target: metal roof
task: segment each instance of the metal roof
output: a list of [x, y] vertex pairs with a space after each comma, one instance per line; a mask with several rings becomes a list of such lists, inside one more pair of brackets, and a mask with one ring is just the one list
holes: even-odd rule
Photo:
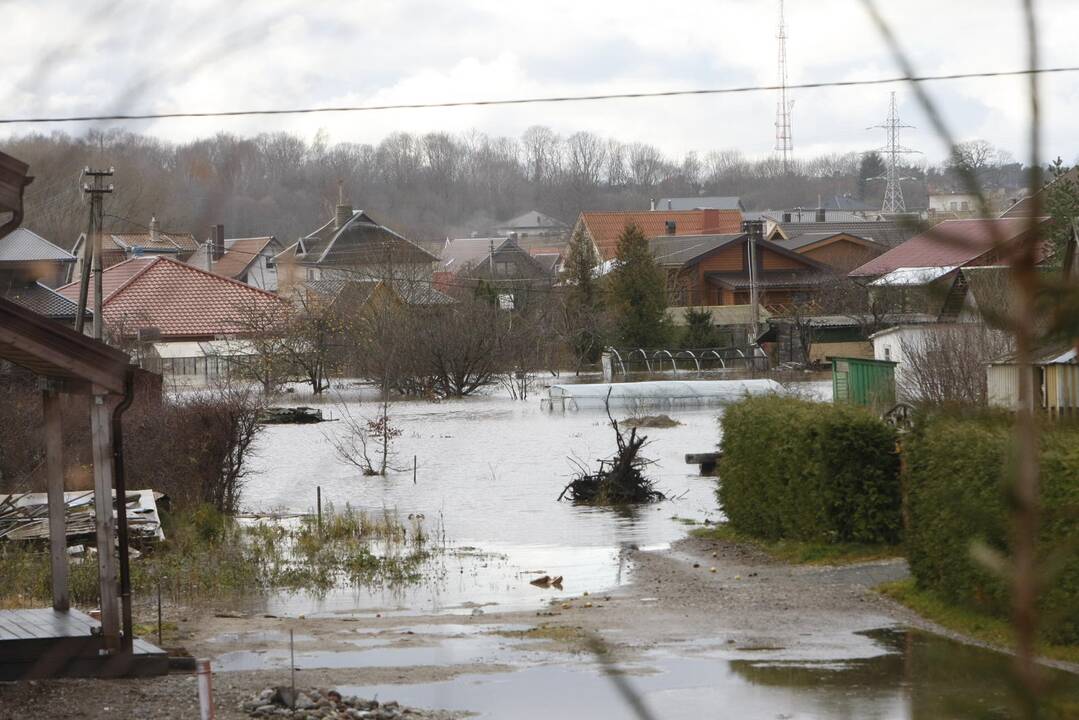
[[939, 267], [921, 267], [899, 268], [869, 283], [870, 286], [894, 287], [909, 287], [926, 285], [955, 271], [958, 266], [943, 266]]
[[921, 267], [963, 266], [976, 260], [994, 250], [994, 241], [998, 235], [1007, 246], [1014, 247], [1029, 229], [1030, 220], [1023, 218], [1009, 219], [986, 219], [946, 220], [857, 268], [850, 273], [852, 277], [885, 275], [900, 268]]
[[53, 262], [72, 263], [76, 261], [75, 256], [52, 243], [25, 227], [19, 227], [9, 234], [0, 239], [0, 262], [15, 263], [49, 261]]
[[659, 211], [672, 210], [676, 211], [683, 210], [711, 209], [726, 210], [743, 210], [740, 196], [698, 196], [696, 197], [685, 197], [663, 198], [656, 201], [655, 209]]
[[[73, 321], [77, 315], [77, 302], [71, 300], [38, 281], [31, 285], [19, 287], [13, 287], [7, 290], [3, 296], [7, 299], [50, 319], [65, 321]], [[84, 314], [84, 318], [92, 317], [92, 313], [88, 307]]]
[[741, 233], [731, 234], [699, 235], [663, 235], [649, 239], [649, 247], [658, 264], [668, 266], [680, 266], [706, 253], [728, 244], [733, 241], [743, 237]]

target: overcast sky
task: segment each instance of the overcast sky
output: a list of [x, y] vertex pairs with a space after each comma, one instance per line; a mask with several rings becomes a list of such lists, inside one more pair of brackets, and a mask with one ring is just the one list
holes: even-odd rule
[[[595, 0], [455, 0], [444, 2], [416, 0], [194, 0], [186, 2], [121, 1], [0, 0], [0, 43], [6, 60], [0, 72], [0, 117], [404, 103], [773, 84], [776, 77], [777, 0], [714, 0], [654, 2]], [[220, 119], [190, 119], [124, 123], [127, 128], [179, 141], [224, 131], [242, 134], [286, 130], [311, 138], [323, 128], [332, 141], [376, 142], [391, 131], [480, 131], [516, 136], [532, 124], [545, 124], [564, 134], [584, 129], [623, 140], [650, 142], [676, 158], [691, 150], [736, 148], [753, 157], [768, 156], [774, 146], [775, 94], [625, 100], [591, 103]], [[1017, 69], [1026, 62], [1018, 0], [878, 0], [923, 74]], [[898, 72], [859, 0], [786, 0], [790, 83], [894, 76]], [[897, 90], [902, 118], [919, 128], [906, 131], [901, 141], [937, 161], [943, 153], [906, 86], [795, 91], [793, 117], [795, 156], [866, 150], [883, 143], [883, 132], [865, 129], [884, 120], [891, 88]], [[961, 139], [983, 138], [1019, 157], [1027, 155], [1024, 126], [1028, 116], [1022, 79], [937, 82], [929, 87]], [[1043, 79], [1047, 155], [1079, 159], [1079, 72]], [[1079, 0], [1039, 0], [1043, 66], [1079, 65]], [[28, 125], [0, 126], [0, 138], [32, 129]], [[80, 133], [90, 124], [34, 127]]]

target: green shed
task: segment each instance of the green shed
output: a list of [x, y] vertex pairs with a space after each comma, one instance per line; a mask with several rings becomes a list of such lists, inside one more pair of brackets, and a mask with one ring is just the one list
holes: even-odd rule
[[832, 357], [832, 361], [833, 403], [848, 403], [885, 409], [893, 406], [896, 402], [895, 369], [897, 362], [892, 361], [847, 357]]

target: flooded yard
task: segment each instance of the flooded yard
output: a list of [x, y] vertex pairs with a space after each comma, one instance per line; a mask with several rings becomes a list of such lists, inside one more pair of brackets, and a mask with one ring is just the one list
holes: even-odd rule
[[[718, 407], [669, 410], [680, 426], [642, 431], [650, 438], [645, 454], [656, 463], [649, 470], [669, 500], [626, 512], [577, 506], [555, 501], [574, 469], [572, 459], [594, 464], [614, 451], [614, 435], [603, 411], [549, 412], [540, 408], [539, 398], [522, 402], [498, 396], [437, 403], [397, 401], [390, 405], [390, 421], [404, 432], [394, 443], [396, 470], [385, 477], [367, 477], [338, 460], [329, 435], [346, 431], [344, 423], [268, 426], [259, 439], [245, 496], [248, 511], [313, 512], [319, 485], [324, 504], [394, 510], [403, 517], [422, 515], [428, 532], [447, 542], [448, 550], [428, 568], [427, 581], [401, 594], [346, 588], [319, 598], [302, 595], [269, 599], [267, 611], [282, 614], [364, 611], [415, 612], [465, 612], [497, 602], [501, 609], [538, 606], [559, 593], [529, 586], [535, 572], [564, 576], [565, 593], [598, 592], [629, 581], [622, 550], [628, 547], [661, 548], [685, 535], [687, 521], [718, 520], [713, 481], [683, 461], [687, 452], [711, 452], [719, 440]], [[375, 403], [350, 403], [352, 415], [376, 414]], [[322, 406], [328, 416], [337, 412], [333, 403]], [[413, 456], [417, 467], [413, 483]]]

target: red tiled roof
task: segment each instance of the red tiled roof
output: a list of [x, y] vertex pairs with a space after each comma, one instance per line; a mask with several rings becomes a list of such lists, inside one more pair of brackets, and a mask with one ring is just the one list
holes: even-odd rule
[[667, 234], [667, 221], [675, 222], [675, 235], [734, 234], [741, 232], [742, 213], [736, 210], [689, 210], [682, 211], [600, 212], [585, 212], [581, 214], [581, 219], [604, 259], [614, 258], [617, 250], [618, 238], [628, 224], [638, 224], [646, 237], [654, 237]]
[[[252, 311], [272, 311], [276, 308], [284, 308], [285, 301], [275, 295], [166, 257], [133, 258], [109, 268], [102, 275], [104, 300], [103, 311], [106, 324], [130, 334], [139, 329], [152, 328], [159, 330], [163, 339], [206, 338], [243, 334], [245, 328], [239, 317]], [[78, 282], [57, 289], [60, 294], [77, 302], [79, 290]], [[88, 306], [93, 307], [92, 286]]]
[[[1001, 238], [1012, 247], [1029, 227], [1030, 219], [970, 219], [944, 221], [870, 261], [852, 271], [850, 276], [878, 276], [906, 267], [936, 267], [977, 265], [979, 259], [989, 254], [994, 244], [993, 227], [997, 229]], [[991, 264], [999, 262], [995, 252], [989, 259]]]
[[262, 237], [234, 239], [227, 241], [228, 247], [223, 256], [212, 263], [212, 271], [223, 276], [238, 279], [245, 271], [266, 248], [273, 239], [272, 236]]

